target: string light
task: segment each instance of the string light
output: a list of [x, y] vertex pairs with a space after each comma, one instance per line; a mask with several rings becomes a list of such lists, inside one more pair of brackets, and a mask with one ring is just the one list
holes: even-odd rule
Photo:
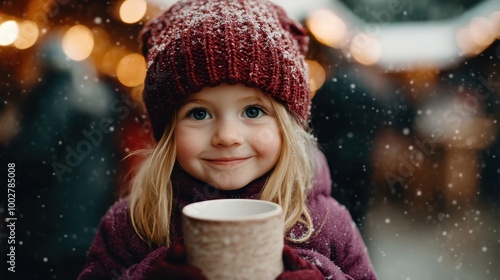
[[495, 11], [491, 13], [490, 18], [492, 25], [493, 30], [496, 30], [496, 34], [495, 34], [497, 39], [500, 39], [500, 11]]
[[62, 47], [65, 54], [71, 59], [77, 61], [81, 61], [89, 57], [93, 49], [94, 45], [94, 40], [92, 32], [86, 27], [82, 25], [77, 25], [70, 28], [65, 34], [62, 41]]
[[493, 30], [493, 23], [488, 19], [481, 17], [477, 17], [472, 20], [469, 26], [470, 35], [472, 40], [479, 46], [485, 48], [491, 44], [495, 39], [495, 30]]
[[360, 63], [364, 65], [372, 65], [376, 63], [380, 58], [382, 50], [379, 42], [374, 38], [364, 33], [360, 33], [354, 37], [351, 43], [350, 51], [354, 59]]
[[311, 60], [306, 60], [307, 65], [308, 63], [309, 70], [310, 84], [310, 88], [312, 93], [312, 97], [314, 96], [316, 91], [324, 84], [326, 78], [326, 74], [324, 68], [317, 61]]
[[469, 24], [465, 27], [458, 30], [456, 36], [456, 40], [457, 44], [464, 54], [470, 56], [478, 55], [482, 52], [494, 42], [496, 36], [498, 31], [495, 27], [496, 25], [494, 16], [494, 12], [491, 19], [480, 17], [473, 18]]
[[15, 41], [19, 34], [19, 27], [17, 23], [13, 20], [8, 20], [10, 21], [6, 21], [1, 24], [0, 25], [0, 46], [7, 46], [15, 42]]
[[145, 14], [147, 9], [147, 3], [143, 0], [126, 0], [121, 4], [119, 12], [121, 20], [125, 23], [132, 24], [130, 23], [135, 23], [142, 19], [142, 18]]
[[19, 23], [19, 34], [18, 36], [14, 42], [14, 46], [19, 49], [26, 49], [34, 45], [36, 42], [39, 36], [39, 32], [37, 24], [32, 21], [26, 20]]
[[347, 32], [347, 27], [343, 20], [331, 11], [327, 10], [317, 10], [309, 15], [306, 24], [309, 29], [316, 39], [323, 44], [328, 46], [337, 48], [342, 46], [345, 41], [345, 36]]
[[118, 80], [124, 85], [128, 87], [134, 87], [142, 84], [146, 76], [146, 64], [145, 60], [143, 56], [137, 53], [132, 53], [122, 58], [118, 64], [116, 72]]

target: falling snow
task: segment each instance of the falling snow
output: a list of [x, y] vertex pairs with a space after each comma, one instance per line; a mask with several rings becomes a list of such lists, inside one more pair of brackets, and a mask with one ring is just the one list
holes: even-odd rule
[[[312, 39], [310, 57], [321, 62], [326, 74], [323, 86], [314, 95], [311, 114], [312, 130], [327, 158], [331, 171], [333, 197], [346, 206], [361, 231], [379, 278], [384, 280], [455, 279], [500, 280], [500, 170], [498, 163], [500, 152], [500, 77], [499, 73], [500, 41], [494, 38], [487, 46], [475, 45], [475, 39], [487, 39], [488, 32], [461, 41], [461, 32], [480, 29], [484, 20], [499, 18], [497, 1], [433, 1], [397, 1], [389, 5], [383, 1], [343, 1], [353, 15], [372, 25], [349, 26], [349, 30], [367, 31], [376, 38], [385, 38], [395, 23], [416, 28], [445, 23], [456, 32], [448, 36], [454, 53], [439, 61], [421, 59], [414, 65], [394, 61], [384, 64], [389, 53], [383, 44], [379, 63], [364, 66], [352, 52], [353, 34], [349, 32], [340, 48], [325, 47]], [[135, 162], [121, 159], [138, 148], [147, 146], [147, 114], [141, 106], [141, 86], [130, 88], [120, 85], [114, 68], [124, 54], [138, 51], [138, 32], [146, 19], [134, 25], [117, 25], [117, 8], [108, 6], [90, 10], [98, 2], [88, 1], [89, 5], [64, 6], [73, 1], [55, 1], [48, 19], [51, 25], [39, 25], [40, 37], [35, 46], [22, 51], [10, 46], [2, 46], [2, 98], [0, 112], [0, 160], [16, 162], [19, 180], [18, 214], [23, 224], [17, 229], [19, 266], [34, 264], [36, 276], [24, 279], [75, 279], [103, 214], [118, 193], [122, 195], [124, 182], [120, 181], [127, 167]], [[72, 61], [60, 47], [61, 38], [55, 32], [76, 24], [88, 25], [93, 32], [95, 48], [91, 57], [82, 61]], [[260, 30], [259, 22], [236, 13], [238, 20], [247, 23], [247, 29]], [[281, 33], [271, 32], [265, 43], [267, 47], [274, 47]], [[444, 26], [440, 25], [417, 34], [432, 35]], [[100, 120], [113, 120], [105, 129], [100, 129]], [[191, 21], [202, 22], [208, 15], [201, 13]], [[431, 54], [436, 57], [447, 49], [443, 46]], [[282, 52], [283, 59], [295, 59], [288, 52]], [[408, 40], [418, 42], [417, 37], [407, 32]], [[413, 51], [399, 48], [394, 55]], [[164, 51], [167, 45], [158, 44], [157, 51]], [[462, 50], [473, 45], [482, 49]], [[64, 167], [54, 171], [55, 162]], [[6, 208], [0, 205], [0, 214], [5, 214]], [[433, 50], [431, 40], [425, 50]], [[311, 260], [319, 267], [323, 264], [318, 260]], [[10, 14], [7, 6], [1, 13]], [[15, 12], [27, 10], [20, 6]], [[106, 57], [100, 64], [94, 61]]]

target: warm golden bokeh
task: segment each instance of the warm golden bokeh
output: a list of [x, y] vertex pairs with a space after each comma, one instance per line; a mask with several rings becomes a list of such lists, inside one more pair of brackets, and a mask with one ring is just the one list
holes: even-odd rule
[[345, 38], [347, 31], [347, 26], [341, 18], [331, 11], [327, 10], [319, 10], [310, 14], [308, 18], [306, 23], [311, 32], [317, 40], [324, 44], [328, 46], [337, 48], [342, 46], [345, 42]]
[[84, 60], [89, 57], [93, 49], [94, 45], [94, 40], [92, 32], [86, 27], [82, 25], [75, 25], [65, 32], [62, 42], [62, 47], [65, 54], [71, 59], [76, 61], [80, 61]]
[[360, 33], [354, 37], [351, 43], [350, 50], [353, 58], [358, 62], [364, 65], [372, 65], [378, 62], [382, 52], [381, 46], [379, 42], [374, 38], [364, 33]]
[[145, 14], [147, 9], [147, 3], [143, 0], [126, 0], [121, 4], [119, 12], [121, 20], [125, 23], [126, 23], [130, 24], [135, 23], [142, 19], [142, 18]]
[[313, 97], [315, 93], [324, 83], [326, 78], [326, 74], [324, 69], [323, 66], [316, 61], [312, 60], [306, 60], [307, 63], [309, 68], [310, 86]]
[[7, 46], [15, 42], [15, 41], [19, 34], [19, 28], [18, 24], [14, 21], [13, 20], [9, 20], [4, 22], [0, 24], [0, 46]]
[[21, 49], [26, 49], [34, 45], [38, 39], [39, 35], [38, 27], [36, 23], [32, 21], [27, 20], [19, 23], [19, 34], [13, 44], [17, 48], [23, 50]]
[[124, 85], [128, 87], [133, 87], [143, 84], [146, 74], [146, 64], [145, 60], [143, 56], [137, 53], [132, 53], [122, 58], [118, 64], [116, 72], [118, 80]]

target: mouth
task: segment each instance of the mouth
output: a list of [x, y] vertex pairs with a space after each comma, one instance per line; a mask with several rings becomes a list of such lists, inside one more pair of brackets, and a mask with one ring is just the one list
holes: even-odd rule
[[250, 158], [216, 158], [212, 159], [207, 159], [205, 160], [212, 164], [217, 165], [225, 166], [239, 164]]

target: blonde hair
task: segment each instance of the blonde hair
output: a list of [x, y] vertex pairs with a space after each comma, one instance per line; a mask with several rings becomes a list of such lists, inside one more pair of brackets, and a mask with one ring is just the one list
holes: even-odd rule
[[[313, 185], [313, 180], [316, 169], [315, 155], [317, 147], [316, 139], [301, 126], [300, 122], [282, 105], [273, 99], [269, 98], [276, 113], [278, 124], [282, 133], [282, 146], [279, 158], [260, 195], [260, 199], [277, 203], [283, 208], [284, 214], [285, 235], [297, 222], [308, 228], [305, 234], [297, 238], [286, 236], [288, 240], [295, 242], [303, 242], [309, 239], [314, 230], [312, 220], [306, 204], [307, 194]], [[170, 225], [173, 201], [172, 194], [172, 184], [170, 178], [175, 162], [176, 146], [173, 134], [175, 127], [175, 112], [162, 137], [154, 149], [142, 152], [149, 153], [149, 157], [142, 164], [132, 182], [132, 187], [130, 195], [130, 212], [132, 224], [138, 235], [146, 242], [160, 246], [170, 246]]]

